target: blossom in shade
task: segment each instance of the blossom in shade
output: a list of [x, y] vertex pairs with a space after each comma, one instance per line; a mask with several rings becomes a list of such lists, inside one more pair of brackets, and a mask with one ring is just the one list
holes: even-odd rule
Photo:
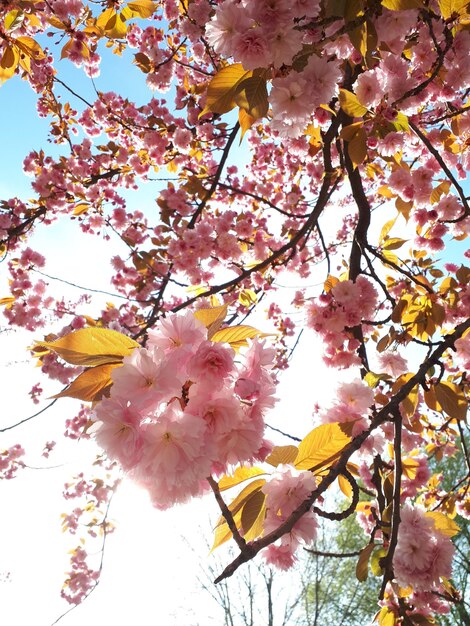
[[432, 517], [428, 517], [422, 509], [407, 503], [401, 510], [401, 522], [399, 528], [397, 547], [394, 554], [393, 565], [395, 577], [402, 587], [412, 586], [415, 591], [430, 591], [439, 588], [441, 577], [450, 578], [452, 567], [451, 568], [454, 547], [450, 539], [436, 529]]

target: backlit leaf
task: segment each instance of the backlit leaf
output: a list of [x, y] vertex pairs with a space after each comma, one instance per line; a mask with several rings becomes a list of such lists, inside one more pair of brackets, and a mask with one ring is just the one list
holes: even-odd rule
[[403, 471], [406, 477], [411, 480], [415, 479], [417, 475], [417, 471], [420, 466], [420, 463], [412, 457], [407, 458], [402, 460], [402, 465]]
[[[246, 502], [243, 508], [241, 516], [241, 527], [246, 539], [246, 534], [251, 530], [264, 508], [266, 496], [262, 491], [256, 491]], [[262, 529], [262, 523], [261, 525], [261, 531]]]
[[90, 366], [101, 365], [120, 361], [131, 353], [139, 344], [131, 338], [116, 331], [97, 327], [80, 329], [72, 332], [52, 342], [38, 342], [34, 345], [56, 352], [64, 361], [75, 365]]
[[365, 106], [361, 104], [359, 100], [355, 94], [345, 89], [339, 88], [339, 102], [341, 107], [345, 113], [351, 117], [363, 117], [368, 110]]
[[390, 10], [397, 11], [414, 9], [418, 9], [424, 7], [424, 0], [382, 0], [381, 5]]
[[436, 511], [429, 511], [424, 514], [433, 519], [436, 530], [449, 537], [452, 537], [456, 535], [460, 532], [460, 528], [455, 521], [446, 515], [440, 512]]
[[157, 4], [149, 0], [137, 0], [128, 3], [126, 8], [128, 8], [132, 13], [131, 17], [136, 17], [147, 18], [151, 17], [156, 10]]
[[[405, 399], [400, 403], [403, 409], [408, 417], [412, 417], [415, 413], [418, 402], [418, 387], [414, 386]], [[412, 373], [407, 373], [398, 377], [394, 384], [392, 388], [392, 392], [393, 394], [397, 393], [400, 388], [409, 380], [415, 375]]]
[[380, 560], [387, 555], [387, 550], [383, 547], [379, 545], [373, 552], [370, 558], [370, 568], [373, 575], [378, 577], [383, 575], [384, 572], [380, 564]]
[[219, 329], [227, 314], [228, 308], [228, 304], [223, 304], [225, 305], [216, 306], [209, 308], [199, 309], [193, 312], [195, 317], [205, 325], [208, 330], [208, 338], [211, 339], [215, 332]]
[[347, 147], [348, 153], [351, 160], [353, 164], [354, 168], [363, 163], [367, 155], [367, 135], [364, 129], [360, 128], [351, 141], [348, 142]]
[[255, 466], [252, 467], [238, 466], [232, 476], [224, 475], [218, 482], [218, 486], [220, 491], [224, 491], [256, 476], [263, 475], [265, 474], [265, 471]]
[[266, 80], [263, 74], [255, 74], [240, 81], [235, 90], [234, 97], [234, 101], [239, 107], [247, 112], [255, 120], [266, 116], [269, 107]]
[[268, 463], [275, 467], [281, 464], [293, 464], [298, 454], [298, 448], [293, 445], [288, 445], [284, 446], [274, 446], [274, 447], [271, 453], [265, 460]]
[[[228, 506], [233, 516], [239, 511], [240, 511], [252, 494], [260, 490], [265, 483], [266, 483], [266, 479], [257, 479], [252, 482], [246, 486], [244, 488]], [[220, 516], [216, 526], [226, 523], [224, 517]]]
[[462, 14], [467, 13], [468, 0], [438, 0], [439, 7], [443, 18], [446, 20], [454, 16]]
[[364, 582], [368, 576], [368, 565], [370, 556], [372, 552], [375, 547], [375, 543], [369, 543], [366, 547], [362, 549], [356, 566], [356, 577], [360, 582]]
[[111, 373], [114, 368], [122, 365], [119, 363], [101, 365], [87, 369], [78, 376], [65, 390], [54, 396], [54, 398], [69, 397], [76, 398], [88, 402], [94, 401], [100, 399], [102, 393], [108, 386], [112, 384]]
[[255, 337], [265, 337], [269, 335], [247, 325], [241, 325], [237, 326], [229, 327], [216, 331], [210, 339], [215, 342], [222, 342], [229, 343], [232, 348], [236, 349], [247, 345], [247, 339], [252, 339]]
[[344, 423], [336, 423], [324, 424], [312, 430], [299, 444], [299, 451], [294, 463], [297, 469], [317, 471], [322, 468], [331, 465], [339, 456], [344, 448], [351, 440], [351, 434], [354, 422], [346, 422]]
[[235, 100], [237, 89], [242, 80], [250, 78], [254, 74], [250, 71], [246, 71], [240, 63], [236, 63], [225, 67], [220, 70], [209, 83], [206, 96], [206, 104], [204, 109], [200, 115], [210, 112], [221, 114], [225, 113], [234, 108], [237, 104]]
[[465, 420], [467, 415], [468, 403], [461, 389], [455, 384], [448, 381], [441, 381], [435, 385], [435, 392], [437, 401], [444, 411], [451, 417], [460, 420]]
[[243, 109], [239, 107], [239, 122], [241, 130], [240, 144], [245, 134], [253, 125], [256, 121], [256, 119], [250, 115]]
[[349, 481], [341, 474], [338, 477], [338, 482], [340, 489], [345, 496], [349, 498], [351, 498], [353, 494], [353, 490], [351, 485]]

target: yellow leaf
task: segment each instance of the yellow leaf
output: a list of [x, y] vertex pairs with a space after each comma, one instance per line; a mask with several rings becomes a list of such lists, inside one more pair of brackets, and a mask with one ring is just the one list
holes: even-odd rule
[[436, 398], [443, 410], [451, 417], [460, 420], [465, 420], [467, 415], [468, 403], [461, 389], [455, 384], [448, 381], [441, 381], [435, 385], [435, 390]]
[[156, 10], [157, 4], [149, 0], [136, 0], [128, 3], [126, 8], [128, 8], [132, 13], [130, 17], [136, 17], [147, 18], [151, 17]]
[[339, 102], [341, 107], [345, 113], [351, 117], [363, 117], [368, 110], [365, 106], [361, 104], [359, 100], [355, 94], [345, 89], [339, 88]]
[[107, 364], [87, 369], [83, 372], [63, 391], [52, 398], [70, 397], [79, 399], [83, 401], [90, 402], [98, 400], [102, 397], [103, 393], [107, 387], [112, 384], [111, 373], [114, 368], [121, 366], [121, 363]]
[[32, 38], [27, 36], [23, 36], [15, 39], [14, 43], [22, 52], [32, 59], [36, 60], [40, 60], [45, 58], [45, 54], [42, 49], [40, 45]]
[[347, 147], [348, 153], [351, 160], [353, 164], [354, 168], [363, 163], [367, 155], [367, 135], [364, 129], [360, 128], [351, 141], [348, 142]]
[[[405, 399], [400, 403], [403, 409], [408, 417], [412, 417], [415, 413], [418, 402], [418, 387], [414, 386]], [[407, 373], [400, 376], [395, 382], [392, 388], [392, 392], [393, 394], [397, 393], [400, 388], [415, 375], [412, 373]]]
[[405, 243], [408, 241], [400, 238], [387, 238], [382, 244], [382, 248], [388, 250], [394, 250], [399, 248]]
[[6, 45], [0, 62], [0, 81], [3, 82], [7, 80], [13, 76], [18, 65], [19, 61], [19, 54], [16, 48]]
[[13, 31], [18, 28], [23, 24], [24, 18], [24, 13], [20, 10], [13, 10], [8, 12], [5, 16], [4, 21], [4, 27], [5, 31]]
[[36, 346], [47, 349], [56, 353], [65, 361], [74, 365], [91, 366], [101, 365], [118, 362], [131, 353], [139, 344], [129, 337], [113, 330], [94, 327], [81, 329], [72, 332], [52, 342], [37, 342]]
[[442, 17], [446, 20], [454, 16], [455, 16], [467, 13], [467, 8], [469, 4], [468, 0], [439, 0], [438, 2]]
[[406, 477], [411, 480], [415, 479], [417, 475], [417, 470], [420, 466], [419, 462], [411, 457], [402, 460], [402, 465], [403, 471]]
[[380, 233], [379, 238], [379, 245], [381, 245], [385, 238], [388, 234], [394, 225], [397, 219], [398, 215], [396, 217], [391, 220], [386, 222], [383, 226]]
[[396, 622], [395, 615], [389, 608], [385, 606], [380, 611], [378, 616], [378, 620], [379, 626], [395, 626]]
[[349, 498], [351, 498], [353, 494], [352, 486], [351, 485], [349, 481], [341, 474], [338, 477], [338, 482], [340, 489], [345, 496]]
[[351, 440], [351, 434], [354, 422], [346, 422], [344, 423], [336, 423], [324, 424], [312, 430], [299, 444], [299, 451], [294, 463], [297, 469], [312, 470], [314, 473], [320, 469], [330, 465], [338, 458], [344, 448]]
[[245, 70], [241, 64], [237, 63], [223, 68], [218, 72], [210, 82], [207, 89], [206, 101], [206, 105], [200, 116], [204, 115], [205, 113], [210, 112], [221, 114], [228, 112], [236, 106], [235, 97], [237, 92], [237, 88], [244, 79], [251, 77], [253, 73]]
[[370, 560], [370, 568], [373, 575], [378, 577], [383, 575], [384, 572], [380, 564], [380, 560], [387, 555], [387, 551], [384, 547], [380, 546], [372, 552]]
[[391, 190], [388, 186], [384, 185], [382, 185], [377, 189], [377, 193], [383, 196], [389, 198], [393, 198], [397, 195], [393, 192]]
[[79, 216], [87, 212], [89, 209], [91, 205], [90, 205], [86, 203], [81, 203], [76, 205], [75, 206], [73, 212], [74, 217], [75, 216]]
[[15, 297], [11, 296], [7, 296], [9, 297], [0, 298], [0, 305], [4, 305], [7, 306], [11, 304], [15, 301]]
[[258, 299], [256, 293], [251, 289], [242, 289], [238, 297], [239, 302], [242, 304], [246, 307], [248, 307], [252, 305], [257, 303]]
[[266, 116], [269, 108], [266, 81], [263, 73], [254, 73], [251, 77], [245, 78], [237, 84], [235, 91], [234, 98], [235, 103], [242, 109], [246, 111], [255, 120]]
[[216, 306], [209, 308], [194, 310], [194, 316], [205, 325], [208, 330], [208, 338], [211, 339], [223, 322], [227, 314], [228, 308], [228, 304], [223, 304], [225, 305]]
[[361, 550], [359, 558], [356, 567], [356, 577], [360, 582], [364, 582], [368, 576], [368, 565], [370, 556], [375, 546], [375, 543], [371, 543]]
[[[259, 501], [263, 496], [263, 501], [261, 507], [259, 507], [259, 512], [251, 527], [248, 531], [244, 532], [244, 538], [246, 542], [252, 541], [256, 539], [262, 535], [264, 531], [264, 522], [266, 514], [265, 495], [258, 491], [255, 497]], [[249, 503], [246, 504], [242, 511], [242, 515], [241, 522], [242, 528], [244, 528], [243, 516], [249, 513], [245, 514], [245, 510]], [[256, 504], [256, 500], [250, 507], [251, 508]]]
[[288, 445], [284, 446], [274, 446], [274, 447], [271, 453], [265, 460], [266, 462], [275, 467], [281, 464], [293, 464], [298, 454], [298, 448], [293, 445]]
[[247, 345], [247, 339], [252, 339], [255, 337], [266, 337], [270, 335], [262, 332], [253, 327], [246, 325], [237, 325], [239, 326], [227, 327], [217, 331], [212, 335], [211, 340], [215, 342], [222, 342], [229, 343], [233, 349], [238, 350], [239, 348]]
[[423, 0], [382, 0], [381, 4], [386, 8], [395, 11], [408, 10], [413, 9], [417, 9], [422, 8], [424, 4]]
[[451, 519], [446, 515], [440, 512], [436, 511], [430, 511], [425, 513], [426, 516], [433, 519], [436, 530], [449, 537], [452, 537], [458, 534], [461, 528]]
[[[261, 513], [264, 513], [265, 509], [265, 503], [266, 495], [261, 491], [256, 491], [246, 502], [243, 507], [241, 517], [241, 528], [246, 539], [246, 535], [257, 521]], [[261, 523], [261, 532], [263, 528]]]
[[219, 491], [223, 491], [238, 485], [239, 484], [256, 476], [265, 475], [264, 470], [255, 466], [251, 467], [240, 466], [236, 468], [233, 476], [223, 475], [218, 482]]
[[[214, 535], [214, 541], [210, 552], [213, 552], [216, 548], [225, 543], [233, 536], [225, 520], [223, 523], [217, 525]], [[242, 511], [240, 510], [232, 516], [238, 529], [240, 525], [241, 515]]]
[[240, 144], [245, 134], [253, 125], [256, 121], [256, 119], [250, 115], [243, 109], [239, 107], [239, 122], [241, 130]]
[[327, 278], [324, 283], [324, 292], [329, 293], [334, 286], [340, 282], [338, 278], [330, 274]]

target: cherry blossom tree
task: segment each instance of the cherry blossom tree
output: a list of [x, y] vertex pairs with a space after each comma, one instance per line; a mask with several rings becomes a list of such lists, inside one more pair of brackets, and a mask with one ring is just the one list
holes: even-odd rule
[[[0, 229], [4, 267], [8, 267], [10, 294], [1, 300], [7, 324], [34, 332], [33, 354], [45, 376], [57, 381], [57, 396], [77, 398], [77, 413], [64, 424], [66, 438], [95, 438], [102, 451], [89, 476], [87, 467], [65, 490], [76, 506], [64, 515], [64, 527], [73, 534], [85, 522], [90, 536], [107, 539], [109, 502], [123, 472], [147, 488], [155, 506], [164, 509], [211, 491], [222, 512], [216, 524], [214, 548], [232, 538], [239, 553], [215, 579], [221, 582], [255, 557], [284, 570], [295, 564], [298, 549], [315, 541], [319, 516], [340, 523], [355, 514], [366, 532], [355, 572], [360, 582], [371, 572], [381, 580], [376, 621], [383, 626], [429, 624], [462, 599], [450, 581], [458, 516], [470, 516], [468, 443], [465, 438], [469, 388], [466, 372], [470, 365], [470, 273], [462, 247], [470, 222], [465, 176], [469, 167], [470, 7], [465, 0], [223, 0], [149, 0], [93, 2], [78, 0], [24, 0], [1, 4], [0, 79], [27, 81], [37, 96], [37, 114], [49, 121], [54, 154], [32, 149], [23, 162], [35, 195], [27, 201], [16, 197], [1, 200]], [[67, 302], [46, 274], [47, 250], [35, 250], [29, 237], [64, 216], [72, 220], [84, 238], [118, 239], [127, 252], [110, 258], [115, 299], [95, 315], [88, 313], [91, 295]], [[345, 374], [323, 407], [315, 402], [317, 371], [312, 369], [311, 414], [304, 415], [305, 437], [273, 442], [265, 424], [276, 402], [276, 384], [294, 349], [309, 353], [308, 330], [322, 340], [324, 364]], [[120, 56], [123, 72], [144, 74], [150, 93], [141, 106], [114, 91], [96, 91], [91, 101], [60, 77], [63, 63], [73, 63], [92, 80], [111, 54]], [[89, 565], [86, 547], [75, 550], [62, 594], [73, 605], [79, 604], [98, 584], [100, 568]], [[430, 468], [430, 458], [442, 460], [461, 454], [460, 474], [448, 488]], [[0, 453], [0, 472], [11, 480], [25, 463], [21, 442]], [[132, 191], [160, 177], [155, 207], [132, 206]], [[330, 511], [328, 495], [338, 487], [349, 500], [343, 509]], [[289, 299], [280, 287], [287, 280], [298, 286]], [[42, 401], [40, 380], [30, 392], [36, 402]], [[267, 312], [265, 322], [251, 322], [259, 310]], [[54, 442], [46, 442], [45, 455], [52, 454]]]

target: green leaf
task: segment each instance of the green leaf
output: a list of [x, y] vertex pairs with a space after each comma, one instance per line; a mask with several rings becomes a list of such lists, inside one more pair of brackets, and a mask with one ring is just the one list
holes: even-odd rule
[[272, 451], [270, 455], [265, 459], [265, 461], [275, 467], [281, 464], [293, 464], [298, 454], [298, 447], [291, 445], [284, 446], [275, 446]]
[[324, 424], [312, 430], [299, 444], [299, 451], [294, 463], [297, 469], [308, 470], [315, 472], [334, 463], [340, 455], [343, 450], [351, 441], [351, 434], [354, 422], [347, 422], [343, 423], [338, 423]]
[[91, 366], [101, 365], [118, 362], [131, 353], [139, 344], [129, 337], [113, 330], [93, 327], [81, 329], [72, 332], [52, 342], [36, 342], [36, 346], [42, 347], [54, 352], [67, 362], [74, 365]]

